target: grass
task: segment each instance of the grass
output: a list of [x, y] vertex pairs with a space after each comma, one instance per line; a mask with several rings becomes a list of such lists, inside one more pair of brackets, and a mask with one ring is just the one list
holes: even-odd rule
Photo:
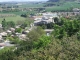
[[20, 21], [27, 19], [19, 16], [14, 16], [16, 17], [9, 17], [0, 18], [0, 24], [4, 18], [7, 20], [5, 21], [14, 21], [16, 24], [19, 20]]

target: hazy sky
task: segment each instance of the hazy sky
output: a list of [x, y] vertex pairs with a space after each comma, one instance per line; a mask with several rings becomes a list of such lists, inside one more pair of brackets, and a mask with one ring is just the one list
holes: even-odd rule
[[46, 0], [0, 0], [0, 2], [12, 1], [48, 1]]

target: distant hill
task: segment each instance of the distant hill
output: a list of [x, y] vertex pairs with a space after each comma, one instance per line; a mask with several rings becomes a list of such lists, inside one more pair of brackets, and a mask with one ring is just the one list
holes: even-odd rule
[[59, 2], [61, 0], [50, 0], [47, 2]]
[[[76, 0], [50, 0], [47, 2], [55, 2], [66, 1], [78, 1]], [[79, 1], [80, 1], [80, 0], [77, 0]]]

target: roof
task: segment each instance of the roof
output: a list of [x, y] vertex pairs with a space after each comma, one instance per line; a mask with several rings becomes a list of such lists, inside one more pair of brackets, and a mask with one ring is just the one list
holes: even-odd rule
[[44, 31], [48, 32], [52, 32], [54, 30], [52, 29], [45, 29]]
[[0, 35], [5, 36], [7, 36], [7, 33], [6, 32], [2, 32], [1, 34], [0, 32]]
[[9, 30], [6, 31], [9, 33], [11, 33], [11, 31]]
[[1, 48], [2, 46], [6, 46], [5, 45], [4, 43], [0, 43]]

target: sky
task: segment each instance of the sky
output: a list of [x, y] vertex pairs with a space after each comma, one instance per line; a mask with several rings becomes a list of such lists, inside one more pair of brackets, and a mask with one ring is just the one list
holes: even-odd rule
[[0, 0], [0, 2], [4, 2], [11, 1], [48, 1], [46, 0]]

